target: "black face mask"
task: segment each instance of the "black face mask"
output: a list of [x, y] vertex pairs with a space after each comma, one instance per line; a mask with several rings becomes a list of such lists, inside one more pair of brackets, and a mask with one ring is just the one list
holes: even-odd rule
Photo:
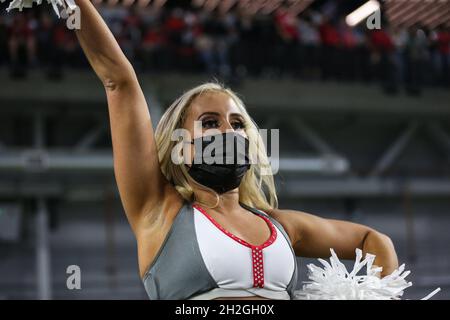
[[222, 194], [238, 187], [250, 166], [249, 155], [249, 143], [248, 139], [234, 132], [228, 132], [220, 134], [201, 137], [193, 140], [195, 151], [195, 156], [193, 162], [188, 171], [191, 177], [197, 182], [216, 191], [218, 194]]

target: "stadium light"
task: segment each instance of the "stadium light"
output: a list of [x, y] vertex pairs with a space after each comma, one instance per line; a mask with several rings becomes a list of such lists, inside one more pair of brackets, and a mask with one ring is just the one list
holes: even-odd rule
[[379, 10], [380, 6], [379, 2], [375, 0], [370, 0], [364, 4], [348, 15], [346, 17], [346, 23], [350, 26], [355, 26], [374, 12], [378, 10]]

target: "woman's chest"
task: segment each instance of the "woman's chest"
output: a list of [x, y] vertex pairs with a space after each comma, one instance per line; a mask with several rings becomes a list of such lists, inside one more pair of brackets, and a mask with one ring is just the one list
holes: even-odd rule
[[274, 290], [284, 290], [291, 280], [295, 266], [295, 258], [287, 240], [276, 226], [271, 225], [269, 236], [258, 245], [252, 245], [211, 221], [199, 212], [195, 212], [194, 217], [195, 232], [201, 256], [207, 269], [220, 288], [238, 288], [262, 287]]

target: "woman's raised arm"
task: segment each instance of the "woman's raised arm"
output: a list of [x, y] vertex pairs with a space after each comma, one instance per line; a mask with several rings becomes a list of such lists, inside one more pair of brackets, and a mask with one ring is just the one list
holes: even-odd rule
[[160, 169], [157, 150], [149, 112], [145, 98], [136, 76], [134, 69], [122, 51], [110, 30], [92, 3], [88, 0], [75, 0], [81, 12], [81, 29], [76, 31], [81, 46], [95, 72], [102, 82], [106, 92], [110, 119], [114, 161], [114, 171], [120, 194], [121, 200], [132, 228], [136, 232], [144, 218], [156, 213], [162, 205], [163, 201], [168, 194], [175, 194], [175, 190], [164, 177]]

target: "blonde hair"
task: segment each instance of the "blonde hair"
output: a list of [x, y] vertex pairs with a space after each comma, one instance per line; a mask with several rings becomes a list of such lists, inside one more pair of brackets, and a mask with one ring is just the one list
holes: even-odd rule
[[220, 92], [225, 93], [232, 98], [240, 110], [245, 121], [245, 131], [248, 137], [250, 144], [250, 150], [256, 150], [257, 163], [253, 163], [245, 175], [239, 187], [239, 201], [243, 204], [263, 210], [270, 210], [276, 208], [278, 204], [274, 182], [272, 174], [262, 174], [263, 165], [269, 165], [265, 147], [257, 126], [248, 113], [241, 99], [230, 89], [225, 87], [221, 84], [217, 83], [208, 82], [193, 88], [186, 92], [173, 102], [162, 117], [156, 129], [155, 134], [156, 142], [160, 164], [162, 172], [166, 178], [174, 185], [176, 189], [183, 198], [188, 201], [193, 201], [195, 196], [194, 191], [189, 181], [191, 179], [184, 164], [174, 164], [171, 157], [172, 150], [178, 142], [172, 140], [172, 134], [175, 130], [183, 127], [185, 117], [189, 107], [195, 98], [205, 93], [215, 93]]

